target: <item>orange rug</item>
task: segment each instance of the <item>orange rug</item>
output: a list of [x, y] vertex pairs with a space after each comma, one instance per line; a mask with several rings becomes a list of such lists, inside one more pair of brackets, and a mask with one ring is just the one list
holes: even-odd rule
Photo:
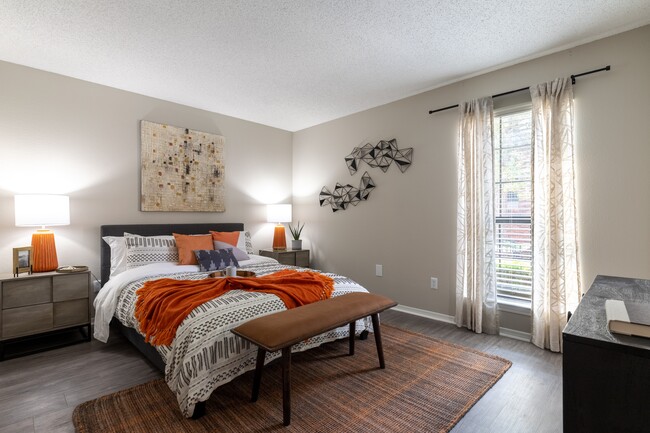
[[226, 432], [352, 432], [383, 433], [406, 432], [448, 432], [509, 368], [512, 362], [502, 358], [389, 326], [382, 325], [386, 370], [380, 370], [373, 335], [364, 341], [358, 341], [354, 357], [347, 356], [347, 340], [341, 340], [292, 356], [292, 421], [289, 427], [282, 426], [282, 388], [280, 364], [276, 362], [266, 366], [263, 375], [259, 400], [251, 404], [252, 371], [217, 389], [207, 403], [205, 416], [198, 420], [185, 419], [179, 412], [175, 397], [162, 380], [156, 380], [84, 403], [76, 407], [73, 414], [73, 421], [78, 433], [153, 432], [157, 433]]

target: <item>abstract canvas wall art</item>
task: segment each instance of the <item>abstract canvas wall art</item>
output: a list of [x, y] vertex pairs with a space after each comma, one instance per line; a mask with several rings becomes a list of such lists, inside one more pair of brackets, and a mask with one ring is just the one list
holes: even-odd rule
[[225, 175], [224, 150], [225, 138], [219, 135], [178, 127], [150, 122], [143, 120], [141, 124], [141, 211], [174, 211], [225, 212]]

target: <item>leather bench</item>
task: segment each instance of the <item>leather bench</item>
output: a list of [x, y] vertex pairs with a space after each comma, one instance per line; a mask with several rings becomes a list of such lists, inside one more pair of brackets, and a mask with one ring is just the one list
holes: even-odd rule
[[348, 324], [350, 329], [349, 346], [349, 354], [354, 355], [355, 321], [371, 315], [380, 368], [385, 368], [379, 321], [379, 313], [398, 304], [394, 301], [381, 295], [366, 292], [346, 294], [254, 319], [233, 329], [233, 333], [258, 346], [257, 358], [251, 401], [257, 401], [266, 352], [282, 350], [283, 408], [283, 421], [285, 426], [289, 425], [291, 417], [290, 388], [291, 347], [295, 344], [338, 327]]

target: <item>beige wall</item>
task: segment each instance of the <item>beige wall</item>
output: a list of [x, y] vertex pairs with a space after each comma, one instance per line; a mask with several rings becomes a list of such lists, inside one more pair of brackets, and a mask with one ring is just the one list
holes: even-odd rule
[[[13, 194], [47, 192], [71, 195], [71, 226], [55, 228], [60, 264], [88, 264], [97, 274], [99, 263], [99, 225], [115, 223], [242, 221], [252, 231], [255, 248], [269, 247], [273, 228], [265, 222], [265, 202], [289, 202], [293, 191], [294, 218], [307, 222], [303, 235], [305, 247], [311, 248], [314, 266], [348, 275], [371, 290], [392, 296], [403, 305], [450, 316], [454, 309], [456, 203], [456, 111], [428, 115], [428, 110], [549, 80], [609, 64], [613, 71], [579, 79], [575, 92], [576, 116], [579, 236], [583, 283], [587, 288], [597, 273], [650, 278], [650, 138], [650, 78], [649, 26], [467, 80], [292, 134], [241, 120], [0, 61], [0, 272], [10, 272], [12, 247], [29, 244], [32, 229], [13, 226]], [[226, 213], [145, 213], [139, 211], [139, 121], [143, 119], [221, 134], [226, 137]], [[397, 137], [399, 147], [414, 147], [414, 163], [404, 175], [392, 166], [387, 173], [362, 165], [358, 173], [350, 177], [343, 159], [357, 145]], [[317, 205], [320, 188], [340, 182], [356, 185], [366, 169], [378, 185], [369, 200], [338, 214]], [[503, 314], [503, 326], [527, 332], [528, 318]], [[430, 276], [439, 277], [439, 290], [429, 289]], [[383, 264], [384, 277], [374, 277], [375, 264]]]
[[[293, 143], [293, 184], [295, 216], [307, 222], [304, 233], [317, 267], [349, 275], [371, 290], [391, 296], [403, 305], [451, 316], [454, 310], [456, 206], [456, 142], [457, 114], [455, 110], [429, 115], [428, 110], [455, 104], [460, 101], [515, 89], [611, 64], [612, 71], [579, 78], [575, 89], [578, 218], [582, 282], [587, 288], [597, 274], [650, 278], [650, 49], [650, 25], [642, 28], [565, 51], [486, 74], [295, 133]], [[393, 166], [385, 173], [363, 164], [357, 174], [350, 176], [343, 159], [356, 145], [396, 137], [399, 147], [414, 147], [413, 165], [403, 175]], [[366, 169], [377, 184], [368, 201], [338, 213], [317, 205], [319, 191], [324, 184], [332, 188], [336, 182], [356, 184]], [[504, 314], [502, 325], [527, 332], [528, 319]], [[430, 276], [439, 277], [439, 290], [430, 289]], [[375, 277], [375, 264], [383, 264], [384, 277]]]
[[[16, 193], [57, 193], [70, 195], [71, 226], [54, 227], [60, 264], [88, 264], [97, 276], [99, 266], [99, 226], [103, 224], [189, 222], [244, 222], [253, 235], [254, 247], [269, 247], [272, 239], [272, 226], [266, 223], [265, 202], [291, 202], [291, 158], [292, 136], [289, 132], [201, 110], [0, 61], [0, 272], [11, 272], [12, 247], [29, 245], [33, 228], [15, 228], [13, 197]], [[226, 189], [226, 211], [222, 213], [156, 213], [139, 211], [139, 192], [140, 176], [139, 163], [140, 141], [139, 123], [142, 119], [225, 135]]]

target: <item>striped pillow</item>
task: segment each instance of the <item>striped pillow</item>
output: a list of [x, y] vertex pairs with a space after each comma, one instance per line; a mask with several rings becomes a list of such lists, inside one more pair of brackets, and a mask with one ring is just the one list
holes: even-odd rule
[[244, 232], [245, 242], [245, 251], [249, 254], [254, 254], [254, 250], [253, 249], [251, 236], [250, 232], [246, 231]]
[[171, 262], [178, 263], [179, 259], [177, 246], [173, 236], [143, 236], [126, 233], [124, 235], [126, 250], [126, 269], [131, 269], [152, 263], [165, 262]]

